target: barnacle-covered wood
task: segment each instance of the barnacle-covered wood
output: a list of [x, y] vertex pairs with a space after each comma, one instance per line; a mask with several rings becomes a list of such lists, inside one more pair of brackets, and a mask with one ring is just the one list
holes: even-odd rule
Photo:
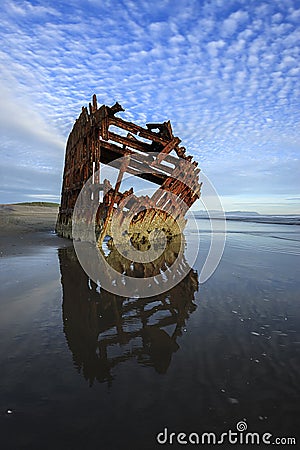
[[[160, 187], [151, 197], [146, 196], [136, 197], [131, 189], [122, 193], [120, 190], [122, 174], [119, 175], [119, 183], [112, 187], [107, 179], [103, 181], [105, 185], [103, 202], [99, 206], [96, 226], [100, 240], [110, 233], [110, 226], [112, 215], [119, 215], [121, 220], [121, 211], [118, 205], [124, 203], [124, 198], [128, 197], [127, 208], [134, 217], [130, 225], [131, 238], [138, 241], [146, 234], [157, 228], [164, 230], [169, 237], [180, 233], [185, 223], [184, 214], [200, 196], [199, 169], [191, 156], [187, 156], [185, 147], [180, 146], [180, 139], [174, 136], [170, 122], [146, 124], [145, 128], [117, 117], [117, 113], [124, 111], [121, 105], [117, 103], [111, 107], [103, 105], [98, 108], [96, 95], [94, 95], [88, 110], [85, 106], [75, 123], [67, 141], [60, 210], [56, 227], [58, 234], [65, 237], [72, 238], [72, 215], [78, 195], [89, 178], [93, 176], [93, 183], [100, 186], [97, 174], [101, 163], [108, 164], [121, 157], [128, 155], [128, 164], [120, 169], [156, 184]], [[144, 172], [140, 170], [142, 162], [151, 167], [151, 170]], [[128, 135], [124, 136], [120, 130], [126, 130]], [[163, 164], [167, 156], [169, 164]], [[186, 164], [187, 160], [192, 164]], [[158, 156], [153, 157], [153, 153]], [[116, 130], [120, 131], [119, 135]]]

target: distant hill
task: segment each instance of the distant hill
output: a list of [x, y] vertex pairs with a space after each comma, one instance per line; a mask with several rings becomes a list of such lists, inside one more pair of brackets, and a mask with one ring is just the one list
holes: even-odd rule
[[59, 207], [59, 205], [58, 203], [50, 202], [22, 202], [20, 203], [14, 203], [15, 205], [32, 206], [49, 207]]
[[260, 214], [256, 212], [252, 211], [228, 211], [224, 213], [227, 215], [242, 216], [260, 216]]

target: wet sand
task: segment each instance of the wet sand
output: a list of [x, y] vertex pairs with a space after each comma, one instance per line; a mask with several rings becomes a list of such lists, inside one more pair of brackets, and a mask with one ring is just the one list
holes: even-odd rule
[[58, 207], [54, 206], [44, 206], [17, 204], [2, 204], [0, 207], [0, 256], [22, 255], [31, 253], [44, 246], [52, 245], [56, 245], [59, 238], [55, 236], [54, 232], [58, 211]]
[[[236, 431], [238, 422], [246, 421], [249, 432], [271, 433], [273, 438], [287, 436], [299, 438], [300, 396], [300, 307], [299, 303], [300, 281], [299, 265], [300, 247], [299, 226], [228, 222], [227, 241], [223, 257], [214, 275], [198, 289], [197, 280], [209, 243], [209, 224], [199, 219], [201, 233], [200, 250], [192, 275], [164, 295], [145, 299], [120, 297], [106, 292], [90, 281], [78, 262], [71, 241], [59, 238], [53, 232], [56, 216], [55, 209], [10, 206], [1, 212], [1, 235], [2, 251], [0, 279], [0, 427], [2, 448], [35, 450], [42, 448], [46, 450], [95, 448], [140, 450], [162, 448], [155, 437], [167, 427], [169, 433], [214, 432], [219, 436], [230, 429]], [[186, 239], [198, 239], [198, 235], [190, 228]], [[172, 444], [171, 448], [183, 448]]]

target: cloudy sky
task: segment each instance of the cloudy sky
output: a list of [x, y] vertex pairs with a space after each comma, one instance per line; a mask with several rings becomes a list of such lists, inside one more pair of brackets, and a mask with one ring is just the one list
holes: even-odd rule
[[99, 104], [112, 104], [118, 100], [126, 110], [123, 117], [143, 125], [148, 121], [171, 120], [174, 132], [199, 163], [203, 171], [215, 186], [227, 210], [254, 210], [264, 213], [300, 213], [299, 151], [300, 147], [299, 118], [299, 84], [300, 0], [87, 0], [1, 0], [0, 12], [1, 104], [0, 110], [1, 203], [40, 200], [59, 201], [66, 139], [83, 105], [87, 105], [93, 93], [97, 94]]

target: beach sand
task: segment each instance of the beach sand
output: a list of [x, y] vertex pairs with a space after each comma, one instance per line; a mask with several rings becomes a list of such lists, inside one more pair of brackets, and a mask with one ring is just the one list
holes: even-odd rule
[[54, 239], [59, 239], [54, 235], [54, 231], [58, 212], [58, 206], [41, 206], [33, 204], [2, 204], [0, 207], [0, 256], [6, 256], [26, 254], [33, 251], [37, 246], [54, 245]]
[[[0, 274], [1, 299], [0, 304], [0, 417], [1, 441], [3, 448], [20, 449], [73, 449], [92, 448], [115, 449], [159, 449], [156, 436], [166, 428], [171, 432], [197, 433], [214, 432], [219, 436], [229, 430], [237, 431], [237, 424], [244, 421], [249, 432], [272, 433], [272, 442], [276, 437], [287, 436], [299, 438], [300, 309], [299, 304], [300, 275], [299, 270], [300, 243], [299, 225], [259, 224], [230, 221], [227, 225], [227, 239], [224, 254], [216, 271], [207, 282], [196, 287], [210, 242], [209, 221], [199, 220], [200, 249], [192, 275], [159, 297], [139, 298], [117, 297], [91, 281], [78, 262], [71, 240], [57, 237], [53, 232], [58, 208], [20, 205], [5, 205], [0, 208], [1, 269]], [[197, 230], [190, 227], [186, 236], [194, 245], [199, 238]]]

